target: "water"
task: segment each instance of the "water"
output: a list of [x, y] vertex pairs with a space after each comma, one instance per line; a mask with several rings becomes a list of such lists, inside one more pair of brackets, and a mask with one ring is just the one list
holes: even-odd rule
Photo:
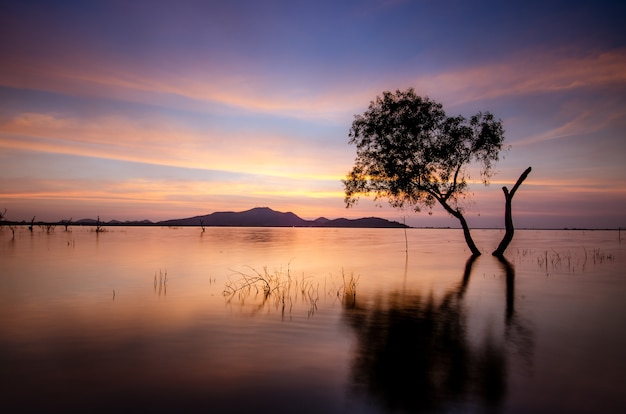
[[111, 227], [101, 234], [88, 227], [57, 228], [53, 230], [17, 228], [14, 239], [6, 226], [0, 232], [0, 406], [1, 412], [109, 412], [121, 409], [167, 412], [383, 413], [388, 412], [566, 412], [571, 413], [626, 412], [626, 335], [624, 331], [626, 312], [625, 248], [616, 231], [518, 231], [503, 263], [489, 255], [503, 235], [499, 230], [474, 230], [476, 243], [486, 254], [471, 262], [460, 230], [410, 229], [407, 234], [397, 229], [227, 228], [191, 228]]

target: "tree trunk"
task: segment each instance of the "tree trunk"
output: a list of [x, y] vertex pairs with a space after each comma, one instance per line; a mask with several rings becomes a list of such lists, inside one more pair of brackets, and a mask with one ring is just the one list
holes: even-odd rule
[[471, 236], [469, 227], [465, 219], [461, 213], [457, 211], [458, 215], [456, 216], [461, 223], [463, 229], [465, 240], [472, 253], [472, 256], [480, 256], [481, 254], [480, 250], [476, 246]]
[[469, 227], [462, 213], [458, 210], [454, 209], [444, 201], [437, 199], [440, 203], [451, 215], [457, 218], [460, 222], [462, 226], [465, 239], [466, 242], [471, 251], [472, 256], [480, 256], [481, 254], [480, 250], [476, 246], [472, 238]]
[[506, 186], [502, 187], [505, 198], [505, 234], [498, 247], [492, 254], [494, 256], [503, 256], [504, 252], [512, 240], [514, 235], [514, 229], [512, 217], [512, 198], [519, 187], [531, 171], [531, 167], [528, 167], [518, 179], [516, 183], [510, 192]]

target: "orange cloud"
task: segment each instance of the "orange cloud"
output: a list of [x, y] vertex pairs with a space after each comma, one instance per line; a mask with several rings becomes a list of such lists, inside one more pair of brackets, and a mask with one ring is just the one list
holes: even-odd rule
[[[337, 181], [343, 178], [343, 161], [338, 161], [337, 156], [309, 143], [303, 142], [300, 149], [289, 141], [291, 137], [273, 135], [260, 131], [253, 134], [246, 132], [226, 132], [218, 130], [195, 130], [181, 125], [155, 120], [133, 120], [113, 116], [87, 119], [70, 118], [38, 113], [22, 113], [0, 124], [0, 146], [7, 148], [104, 158], [161, 165], [282, 177], [297, 179], [328, 180]], [[258, 146], [249, 144], [258, 141]]]
[[142, 201], [159, 202], [172, 200], [207, 199], [218, 197], [234, 197], [244, 194], [249, 197], [257, 197], [264, 198], [271, 197], [308, 199], [341, 198], [344, 194], [339, 190], [328, 190], [323, 187], [317, 188], [308, 187], [304, 184], [298, 185], [298, 181], [288, 180], [271, 183], [265, 182], [261, 183], [241, 181], [234, 182], [195, 180], [165, 180], [132, 178], [119, 180], [104, 179], [98, 180], [76, 179], [54, 180], [21, 178], [4, 181], [2, 199], [67, 199], [123, 201]]

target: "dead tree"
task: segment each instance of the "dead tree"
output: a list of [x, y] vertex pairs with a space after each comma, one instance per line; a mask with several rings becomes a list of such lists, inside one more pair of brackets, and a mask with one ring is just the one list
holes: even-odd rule
[[492, 255], [499, 257], [503, 256], [504, 252], [513, 238], [514, 234], [514, 229], [512, 217], [512, 198], [519, 187], [531, 171], [531, 167], [528, 167], [521, 175], [510, 192], [506, 186], [502, 187], [505, 198], [505, 234], [499, 245]]
[[102, 227], [99, 217], [100, 216], [97, 216], [96, 227], [95, 232], [98, 233], [103, 232], [104, 230]]

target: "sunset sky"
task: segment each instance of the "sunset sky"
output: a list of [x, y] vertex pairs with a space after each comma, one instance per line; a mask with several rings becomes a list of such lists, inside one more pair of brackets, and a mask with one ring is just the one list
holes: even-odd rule
[[23, 1], [3, 1], [0, 6], [0, 208], [9, 220], [65, 220], [100, 216], [101, 220], [169, 219], [264, 206], [295, 213], [305, 219], [378, 216], [417, 226], [458, 226], [458, 222], [436, 206], [432, 215], [392, 209], [384, 202], [379, 206], [365, 197], [352, 209], [345, 209], [342, 180], [353, 165], [356, 149], [347, 142], [353, 115], [363, 113], [371, 100], [384, 91], [410, 88], [443, 104], [447, 114], [470, 116], [479, 111], [490, 111], [503, 121], [508, 150], [498, 163], [490, 186], [484, 187], [478, 179], [469, 186], [473, 194], [465, 209], [471, 227], [503, 226], [504, 197], [501, 186], [511, 187], [529, 165], [534, 169], [513, 200], [516, 227], [558, 228], [569, 227], [626, 228], [626, 3], [611, 1], [414, 1], [406, 0], [312, 1]]

